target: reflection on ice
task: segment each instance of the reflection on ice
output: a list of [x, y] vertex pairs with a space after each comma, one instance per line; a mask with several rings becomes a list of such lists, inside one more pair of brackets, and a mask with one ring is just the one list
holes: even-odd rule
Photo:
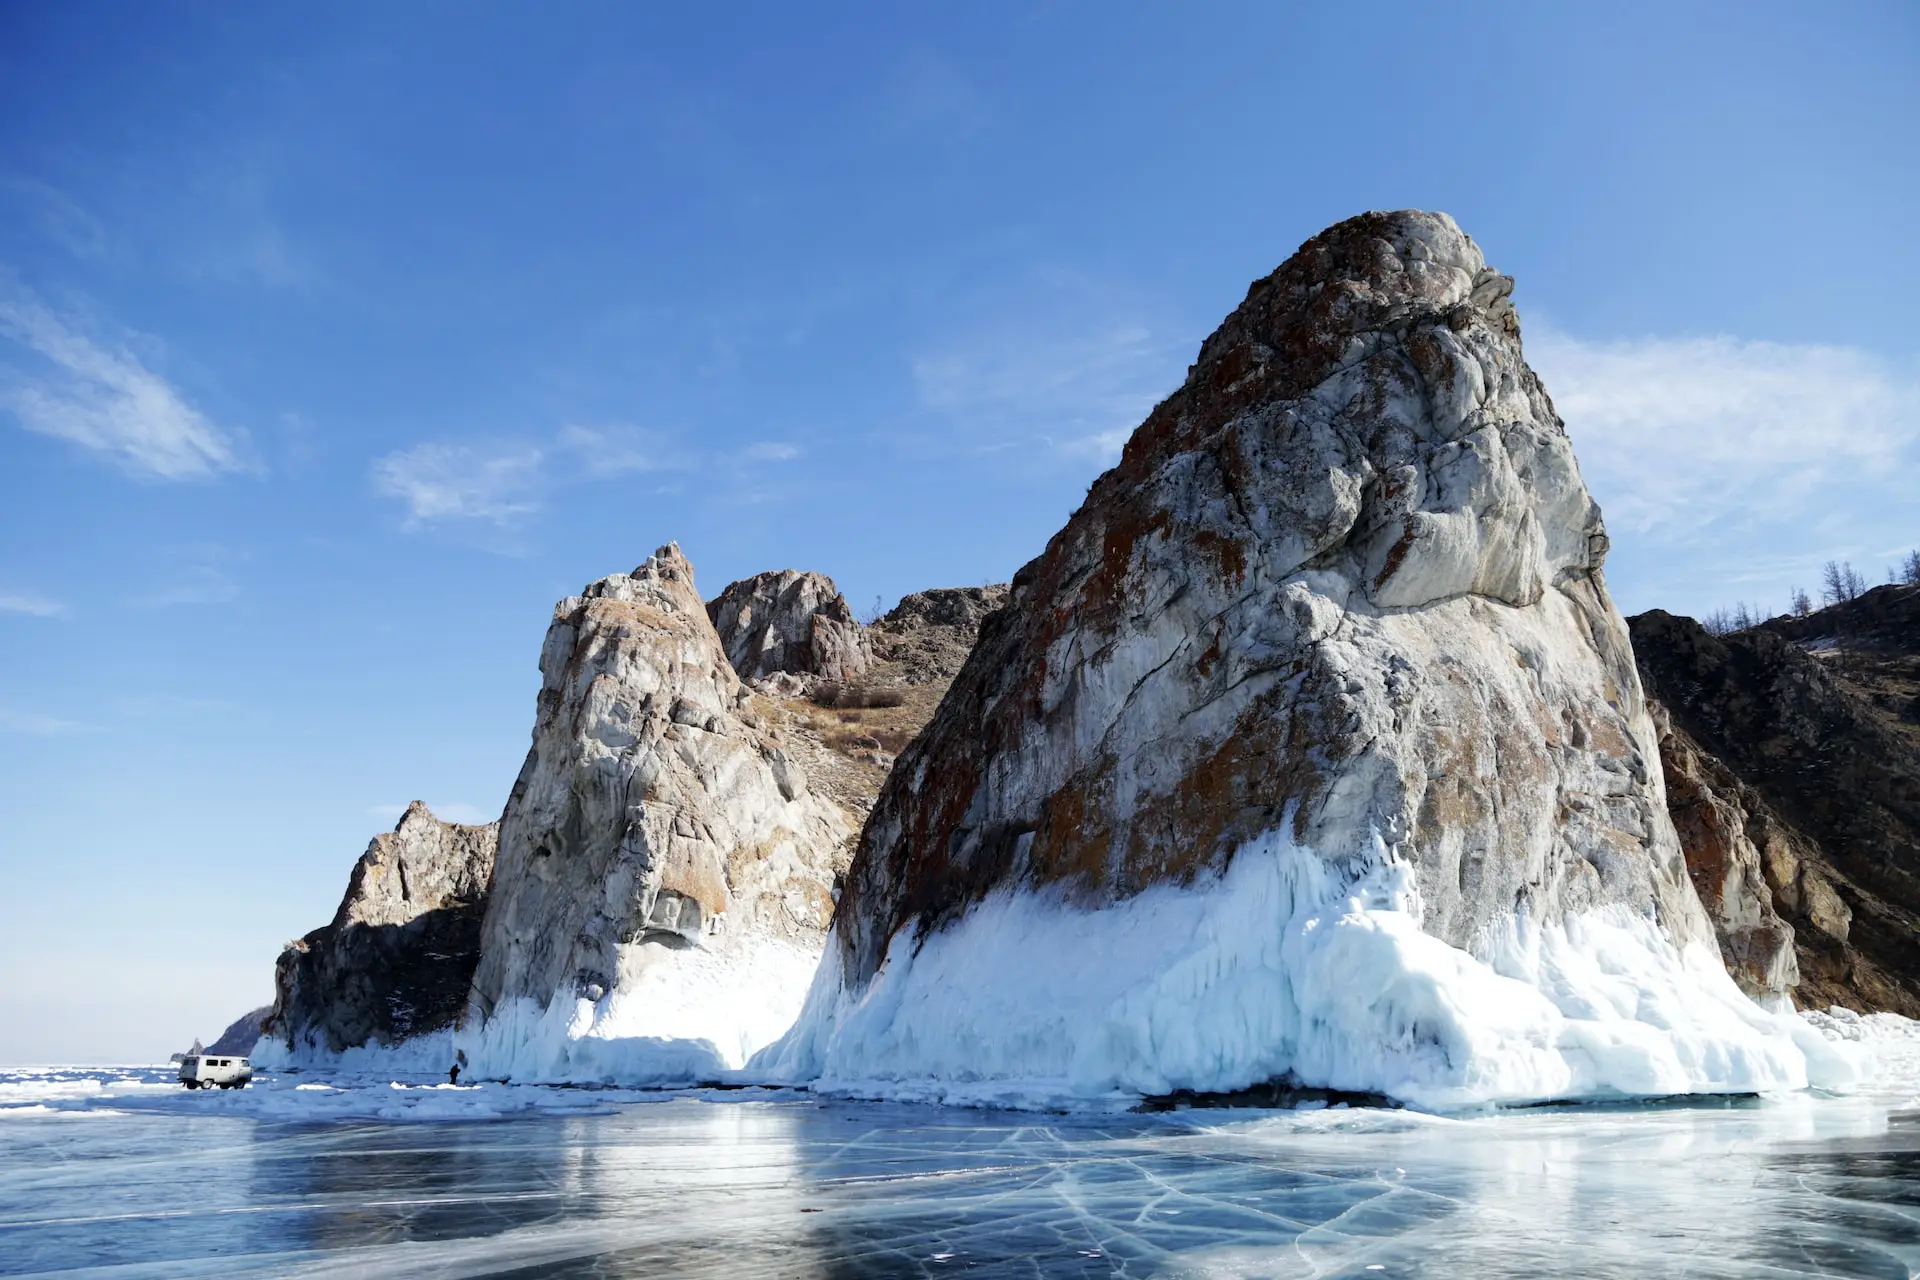
[[379, 1081], [264, 1080], [242, 1094], [186, 1095], [159, 1071], [0, 1073], [0, 1257], [7, 1272], [148, 1275], [878, 1276], [899, 1274], [1309, 1276], [1624, 1276], [1907, 1275], [1920, 1261], [1920, 1127], [1898, 1070], [1878, 1095], [1697, 1101], [1685, 1105], [1547, 1108], [1448, 1118], [1394, 1111], [1222, 1112], [1067, 1117], [838, 1102], [768, 1091], [700, 1095], [492, 1086], [471, 1090]]

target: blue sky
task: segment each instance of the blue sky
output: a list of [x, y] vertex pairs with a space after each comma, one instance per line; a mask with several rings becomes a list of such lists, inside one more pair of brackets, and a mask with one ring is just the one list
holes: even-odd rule
[[539, 643], [553, 601], [677, 538], [711, 594], [739, 575], [786, 565], [831, 573], [859, 608], [926, 586], [1004, 580], [1040, 547], [1247, 286], [1324, 225], [1369, 207], [1448, 210], [1517, 283], [1530, 357], [1548, 380], [1615, 536], [1610, 577], [1623, 608], [1705, 612], [1745, 598], [1777, 609], [1833, 555], [1875, 576], [1920, 538], [1920, 353], [1909, 302], [1919, 291], [1920, 11], [1907, 4], [1251, 5], [728, 6], [142, 5], [0, 5], [0, 878], [0, 1062], [159, 1056], [268, 997], [279, 944], [327, 920], [364, 843], [416, 796], [462, 819], [497, 815], [529, 740]]

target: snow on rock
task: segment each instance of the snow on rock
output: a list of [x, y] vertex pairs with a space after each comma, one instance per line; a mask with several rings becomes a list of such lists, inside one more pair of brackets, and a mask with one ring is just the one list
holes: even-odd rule
[[831, 914], [835, 879], [844, 868], [855, 824], [841, 807], [813, 791], [778, 737], [757, 718], [695, 588], [692, 565], [670, 544], [629, 575], [608, 576], [558, 605], [546, 639], [533, 744], [507, 805], [468, 1012], [448, 1048], [466, 1053], [473, 1074], [517, 1079], [684, 1080], [735, 1067], [784, 1030], [799, 1008]]
[[1445, 214], [1370, 213], [1329, 228], [1263, 281], [1203, 346], [1184, 386], [1156, 408], [1044, 554], [1021, 571], [932, 722], [899, 759], [862, 834], [825, 961], [798, 1027], [755, 1065], [786, 1078], [893, 1095], [992, 1100], [1245, 1087], [1290, 1072], [1306, 1083], [1434, 1103], [1844, 1084], [1850, 1060], [1796, 1019], [1758, 1009], [1727, 978], [1666, 809], [1657, 745], [1624, 627], [1600, 573], [1608, 538], [1546, 391], [1523, 360], [1511, 284]]
[[858, 680], [873, 666], [873, 655], [869, 638], [836, 585], [822, 574], [789, 570], [764, 572], [730, 584], [706, 608], [731, 664], [742, 679], [751, 681], [782, 673], [819, 676], [834, 681]]
[[1730, 981], [1713, 951], [1695, 942], [1681, 952], [1645, 918], [1615, 907], [1544, 923], [1516, 914], [1475, 957], [1422, 931], [1411, 870], [1379, 844], [1357, 880], [1274, 831], [1238, 852], [1224, 873], [1197, 886], [1156, 885], [1103, 910], [1074, 906], [1057, 891], [996, 893], [918, 946], [901, 937], [867, 990], [850, 996], [835, 965], [824, 965], [797, 1032], [753, 1064], [762, 1079], [810, 1082], [816, 1091], [845, 1095], [1048, 1108], [1131, 1101], [1143, 1095], [1224, 1091], [1287, 1075], [1435, 1109], [1547, 1099], [1788, 1090], [1853, 1077], [1853, 1063], [1812, 1028], [1761, 1010]]
[[507, 1079], [679, 1087], [732, 1078], [754, 1053], [777, 1039], [793, 1024], [817, 967], [821, 948], [751, 935], [713, 938], [697, 949], [646, 941], [623, 949], [616, 984], [597, 998], [585, 993], [560, 993], [543, 1005], [531, 1000], [514, 1001], [482, 1024], [454, 1035], [448, 1049], [463, 1053], [487, 1075]]

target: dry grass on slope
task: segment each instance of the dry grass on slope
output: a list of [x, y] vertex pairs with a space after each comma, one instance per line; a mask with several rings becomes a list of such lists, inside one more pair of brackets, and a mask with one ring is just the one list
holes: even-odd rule
[[753, 700], [757, 715], [784, 734], [813, 787], [862, 818], [870, 809], [895, 758], [931, 718], [951, 680], [905, 686], [891, 683], [885, 664], [877, 670], [875, 679], [851, 691], [835, 690], [825, 695], [828, 701], [894, 703], [880, 706], [823, 706], [814, 697], [759, 694]]

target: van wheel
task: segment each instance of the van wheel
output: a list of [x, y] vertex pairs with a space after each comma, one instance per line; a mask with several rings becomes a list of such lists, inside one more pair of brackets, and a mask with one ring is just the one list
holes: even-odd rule
[[184, 1082], [186, 1086], [189, 1090], [198, 1090], [200, 1087], [200, 1082], [190, 1079]]

